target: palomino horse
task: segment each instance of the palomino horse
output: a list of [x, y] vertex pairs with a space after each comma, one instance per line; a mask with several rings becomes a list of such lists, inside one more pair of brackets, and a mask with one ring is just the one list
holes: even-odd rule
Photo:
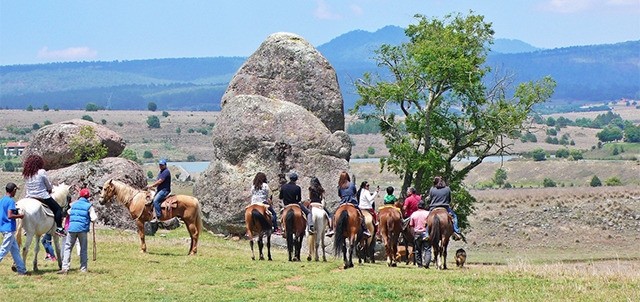
[[352, 259], [353, 253], [357, 242], [363, 239], [362, 232], [360, 215], [357, 208], [352, 204], [346, 203], [339, 206], [335, 213], [334, 218], [335, 233], [334, 238], [334, 253], [337, 257], [342, 251], [344, 263], [344, 270], [354, 266]]
[[452, 219], [445, 208], [436, 208], [431, 210], [427, 219], [427, 224], [429, 231], [429, 235], [434, 255], [434, 259], [436, 262], [436, 267], [439, 269], [447, 269], [446, 263], [447, 249], [450, 237], [453, 233], [453, 226]]
[[[102, 188], [100, 200], [101, 204], [112, 201], [113, 196], [129, 210], [131, 216], [135, 221], [141, 243], [141, 252], [146, 252], [146, 246], [144, 228], [144, 223], [153, 219], [152, 204], [147, 204], [147, 200], [151, 196], [149, 191], [137, 189], [126, 184], [120, 181], [108, 179]], [[195, 197], [184, 195], [171, 195], [165, 199], [165, 203], [169, 202], [176, 205], [169, 211], [163, 210], [161, 220], [167, 220], [176, 217], [181, 218], [185, 224], [191, 238], [191, 243], [189, 251], [189, 255], [195, 255], [197, 252], [197, 245], [199, 236], [202, 231], [202, 220], [201, 207], [199, 201]]]
[[270, 241], [273, 227], [271, 218], [268, 210], [268, 206], [263, 204], [253, 204], [246, 207], [244, 216], [247, 232], [246, 234], [250, 241], [250, 245], [252, 254], [252, 260], [255, 260], [254, 247], [254, 238], [258, 236], [259, 260], [264, 260], [263, 249], [263, 236], [266, 235], [268, 260], [272, 260], [270, 249], [271, 245]]
[[298, 204], [289, 204], [283, 209], [281, 217], [282, 221], [281, 224], [284, 228], [285, 237], [286, 237], [289, 261], [301, 261], [300, 253], [303, 239], [305, 234], [306, 222], [305, 216]]
[[[47, 213], [48, 209], [45, 212], [45, 205], [38, 200], [31, 198], [24, 198], [17, 202], [16, 207], [20, 209], [25, 216], [17, 221], [16, 239], [20, 247], [22, 244], [22, 237], [23, 231], [26, 236], [26, 240], [25, 245], [22, 249], [22, 258], [26, 263], [29, 247], [35, 235], [36, 241], [34, 249], [33, 271], [38, 271], [38, 263], [37, 263], [40, 244], [39, 244], [41, 236], [45, 234], [51, 234], [54, 242], [54, 248], [58, 262], [59, 269], [62, 265], [62, 256], [60, 252], [59, 238], [55, 233], [55, 224], [53, 214]], [[62, 208], [67, 207], [67, 198], [70, 186], [63, 183], [53, 187], [51, 195]]]
[[365, 226], [369, 232], [369, 233], [373, 235], [366, 239], [358, 241], [358, 251], [359, 263], [365, 262], [366, 263], [375, 263], [375, 258], [374, 258], [376, 239], [375, 241], [376, 228], [374, 222], [373, 215], [367, 210], [361, 210], [365, 221]]
[[[388, 266], [394, 267], [397, 265], [395, 259], [398, 248], [398, 241], [402, 228], [402, 218], [400, 209], [394, 206], [388, 205], [380, 208], [379, 211], [379, 218], [380, 222], [379, 224], [380, 232], [385, 248]], [[406, 258], [409, 258], [408, 254]]]
[[307, 258], [308, 261], [311, 261], [313, 253], [315, 255], [315, 261], [319, 261], [319, 250], [321, 247], [322, 253], [322, 258], [324, 262], [326, 262], [324, 234], [329, 222], [329, 218], [327, 216], [322, 203], [317, 203], [315, 202], [310, 204], [309, 208], [311, 209], [313, 222], [315, 230], [315, 233], [308, 235], [309, 254]]

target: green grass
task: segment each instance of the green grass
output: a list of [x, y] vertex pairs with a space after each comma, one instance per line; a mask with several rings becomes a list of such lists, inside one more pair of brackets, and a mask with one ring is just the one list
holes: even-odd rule
[[[602, 148], [598, 149], [598, 148], [585, 152], [583, 155], [585, 159], [613, 160], [638, 160], [640, 157], [640, 143], [627, 143], [620, 142], [616, 143], [611, 143], [603, 144]], [[613, 154], [614, 145], [618, 148], [620, 154], [614, 155]], [[625, 152], [620, 152], [622, 150]]]
[[[187, 256], [188, 244], [186, 230], [182, 229], [169, 232], [163, 231], [147, 240], [149, 254], [140, 254], [137, 236], [133, 232], [103, 229], [98, 230], [98, 261], [89, 261], [89, 273], [83, 274], [78, 271], [78, 258], [74, 251], [69, 275], [56, 275], [57, 264], [40, 261], [40, 271], [29, 277], [19, 277], [10, 271], [10, 255], [0, 265], [0, 300], [5, 301], [126, 301], [358, 301], [468, 301], [619, 301], [640, 299], [640, 287], [637, 274], [623, 274], [604, 275], [550, 267], [541, 264], [471, 265], [464, 269], [457, 269], [452, 262], [448, 271], [419, 269], [401, 264], [395, 268], [388, 268], [385, 263], [357, 265], [352, 269], [343, 270], [341, 261], [331, 256], [328, 262], [287, 262], [285, 251], [279, 248], [272, 250], [274, 261], [251, 261], [248, 242], [228, 240], [209, 234], [202, 235], [198, 255], [194, 257]], [[500, 258], [501, 252], [477, 256], [488, 259]], [[549, 264], [554, 260], [542, 259]], [[535, 252], [529, 255], [535, 258]]]

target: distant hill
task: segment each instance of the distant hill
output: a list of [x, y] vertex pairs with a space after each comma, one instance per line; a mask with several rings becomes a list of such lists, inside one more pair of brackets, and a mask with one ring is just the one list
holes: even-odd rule
[[[90, 102], [109, 109], [146, 109], [148, 102], [155, 102], [160, 110], [220, 110], [220, 99], [233, 75], [245, 61], [246, 57], [213, 57], [209, 58], [186, 58], [99, 62], [80, 62], [0, 66], [0, 108], [22, 109], [29, 105], [38, 108], [46, 104], [50, 109], [82, 109]], [[559, 83], [553, 99], [567, 103], [580, 103], [627, 98], [640, 99], [640, 41], [635, 41], [606, 45], [580, 46], [556, 49], [541, 50], [518, 40], [497, 39], [491, 49], [487, 64], [497, 69], [513, 73], [517, 82], [527, 81], [551, 74]], [[329, 60], [336, 70], [347, 109], [352, 107], [358, 97], [351, 83], [367, 72], [380, 72], [373, 59], [375, 50], [383, 44], [398, 44], [408, 41], [402, 28], [395, 26], [387, 26], [375, 32], [358, 30], [344, 34], [316, 48]]]

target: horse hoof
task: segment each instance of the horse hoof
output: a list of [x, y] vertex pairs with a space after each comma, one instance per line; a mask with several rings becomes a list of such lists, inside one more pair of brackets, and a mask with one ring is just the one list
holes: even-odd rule
[[268, 261], [272, 261], [272, 258], [268, 258]]
[[255, 261], [255, 257], [251, 257], [251, 259]]
[[344, 265], [344, 267], [343, 267], [345, 270], [351, 267], [348, 265]]
[[17, 268], [14, 264], [13, 266], [12, 264], [11, 269], [13, 272], [17, 272]]
[[[310, 257], [309, 255], [307, 258], [307, 261], [311, 261], [312, 259], [311, 255]], [[317, 259], [316, 260], [317, 262]]]
[[392, 267], [397, 267], [397, 264], [396, 263], [392, 263], [391, 266]]
[[259, 260], [261, 260], [261, 261], [266, 259], [263, 258], [265, 257], [260, 257]]

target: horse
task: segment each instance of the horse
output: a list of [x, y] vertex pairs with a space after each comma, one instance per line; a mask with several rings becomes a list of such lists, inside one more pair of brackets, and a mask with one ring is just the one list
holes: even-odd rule
[[[414, 232], [413, 227], [410, 226], [407, 220], [402, 219], [401, 239], [402, 239], [400, 244], [404, 245], [404, 249], [406, 253], [406, 260], [405, 264], [408, 265], [412, 258], [413, 258], [413, 264], [416, 265], [415, 257], [414, 257], [410, 257], [410, 254], [415, 254], [415, 243]], [[394, 206], [400, 209], [401, 213], [401, 217], [405, 217], [403, 208], [404, 202], [405, 201], [399, 200], [394, 203]], [[412, 248], [412, 253], [409, 253], [409, 246], [413, 247]]]
[[[141, 252], [145, 254], [147, 250], [145, 239], [144, 226], [145, 222], [150, 221], [153, 217], [153, 204], [147, 202], [152, 196], [151, 192], [144, 190], [137, 189], [120, 181], [109, 179], [104, 184], [101, 190], [100, 203], [104, 204], [109, 202], [114, 198], [126, 207], [129, 211], [132, 219], [134, 219], [138, 229], [138, 233], [141, 243]], [[201, 206], [197, 198], [185, 195], [169, 195], [162, 204], [170, 204], [171, 209], [162, 211], [162, 216], [160, 220], [168, 220], [175, 217], [181, 218], [190, 234], [191, 242], [188, 255], [196, 255], [198, 239], [203, 227], [202, 222]]]
[[343, 253], [344, 269], [347, 269], [354, 266], [352, 259], [353, 253], [357, 242], [363, 239], [360, 214], [358, 212], [359, 210], [352, 204], [346, 203], [339, 206], [335, 213], [334, 218], [335, 233], [334, 238], [334, 255], [338, 256], [341, 251]]
[[300, 253], [303, 239], [305, 234], [306, 222], [305, 216], [298, 204], [289, 204], [283, 209], [281, 217], [281, 225], [284, 226], [284, 231], [286, 239], [289, 261], [301, 261]]
[[375, 237], [376, 231], [376, 227], [374, 223], [373, 215], [367, 210], [361, 210], [365, 221], [365, 226], [372, 236], [366, 239], [360, 240], [357, 245], [358, 251], [359, 263], [365, 262], [375, 263], [374, 252], [375, 254], [375, 244], [376, 242]]
[[[59, 239], [55, 232], [56, 225], [53, 216], [48, 207], [38, 200], [31, 198], [23, 198], [16, 203], [16, 207], [20, 209], [25, 216], [17, 221], [16, 234], [16, 239], [19, 246], [22, 246], [22, 234], [26, 234], [26, 240], [25, 245], [22, 249], [22, 258], [26, 263], [29, 247], [35, 235], [36, 241], [34, 249], [33, 271], [38, 271], [38, 255], [40, 247], [40, 239], [43, 234], [51, 234], [54, 245], [54, 250], [56, 255], [59, 269], [62, 267], [62, 257], [60, 249]], [[66, 207], [68, 203], [69, 186], [63, 183], [53, 187], [51, 196], [62, 208]]]
[[315, 254], [315, 261], [319, 261], [319, 250], [320, 246], [322, 250], [322, 256], [323, 262], [326, 262], [325, 247], [325, 238], [324, 234], [329, 222], [329, 218], [327, 216], [322, 203], [310, 203], [309, 209], [311, 210], [315, 233], [309, 234], [308, 239], [308, 246], [309, 254], [307, 258], [310, 262], [312, 258], [312, 254]]
[[434, 255], [434, 259], [436, 262], [436, 267], [439, 269], [447, 269], [446, 261], [447, 253], [447, 248], [450, 238], [453, 233], [453, 226], [452, 219], [445, 208], [439, 208], [441, 207], [431, 210], [427, 218], [427, 224], [429, 231], [429, 235]]
[[[388, 266], [393, 267], [397, 266], [395, 257], [398, 249], [398, 241], [402, 228], [402, 218], [400, 209], [394, 206], [388, 205], [389, 206], [384, 206], [379, 209], [379, 221], [380, 234], [384, 243]], [[409, 258], [407, 254], [407, 259]]]
[[244, 216], [247, 232], [246, 234], [250, 241], [250, 245], [252, 254], [252, 260], [255, 260], [254, 247], [254, 238], [258, 236], [259, 260], [264, 260], [263, 249], [263, 236], [266, 235], [268, 260], [272, 261], [270, 249], [271, 245], [270, 241], [272, 232], [273, 230], [272, 221], [270, 217], [270, 213], [267, 206], [263, 204], [253, 204], [246, 207]]

